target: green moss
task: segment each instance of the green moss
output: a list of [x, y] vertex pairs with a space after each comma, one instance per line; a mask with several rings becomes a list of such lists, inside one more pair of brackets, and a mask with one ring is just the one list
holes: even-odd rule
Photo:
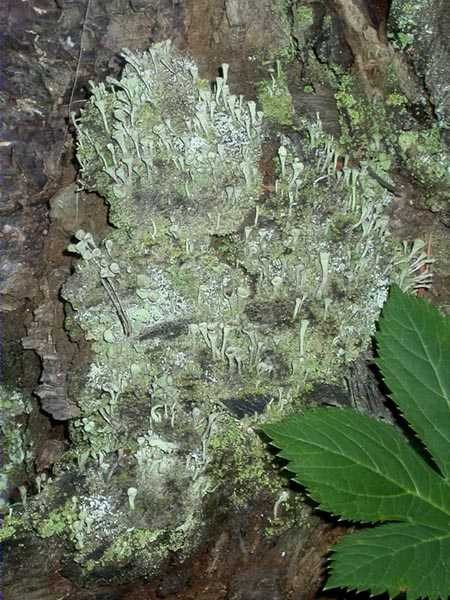
[[332, 19], [331, 14], [326, 14], [323, 18], [323, 27], [324, 29], [328, 29], [331, 28], [332, 24]]
[[395, 46], [400, 49], [404, 50], [410, 47], [414, 42], [415, 37], [420, 31], [420, 16], [426, 12], [433, 10], [429, 0], [393, 0], [390, 7], [389, 14], [389, 19], [388, 36]]
[[344, 74], [344, 72], [340, 66], [332, 63], [320, 62], [313, 50], [309, 49], [305, 52], [304, 60], [304, 64], [302, 72], [302, 81], [307, 82], [305, 91], [309, 92], [311, 87], [313, 91], [318, 87], [322, 86], [332, 90], [336, 90]]
[[402, 94], [396, 93], [392, 93], [387, 96], [387, 104], [391, 106], [395, 106], [399, 107], [406, 106], [408, 103], [408, 99]]
[[450, 158], [446, 147], [442, 140], [440, 131], [437, 125], [433, 127], [425, 130], [407, 131], [401, 132], [398, 138], [398, 147], [403, 165], [409, 170], [415, 179], [422, 187], [422, 198], [427, 206], [436, 211], [448, 208], [450, 193]]
[[291, 125], [293, 121], [293, 110], [292, 99], [289, 93], [285, 94], [270, 94], [266, 90], [261, 92], [258, 96], [264, 113], [267, 117], [281, 125]]
[[362, 159], [376, 160], [377, 155], [386, 150], [390, 151], [398, 132], [402, 127], [403, 122], [410, 123], [407, 110], [409, 105], [407, 98], [399, 91], [395, 72], [389, 72], [383, 82], [386, 100], [380, 97], [367, 98], [360, 81], [356, 77], [346, 74], [340, 78], [335, 94], [336, 101], [339, 111], [339, 119], [342, 131], [340, 140], [347, 152]]
[[272, 4], [272, 10], [280, 30], [280, 34], [276, 47], [266, 49], [264, 53], [263, 61], [267, 64], [280, 60], [286, 64], [294, 60], [296, 56], [296, 48], [292, 37], [291, 24], [291, 0], [275, 0]]
[[335, 94], [338, 108], [341, 131], [340, 141], [344, 152], [363, 163], [370, 163], [370, 167], [381, 179], [393, 187], [389, 172], [394, 163], [395, 156], [394, 148], [404, 123], [410, 126], [410, 118], [408, 112], [409, 104], [407, 98], [399, 92], [394, 73], [389, 72], [384, 82], [385, 86], [386, 102], [381, 98], [367, 98], [358, 80], [351, 75], [345, 75], [341, 78]]
[[[249, 435], [244, 430], [242, 424], [228, 416], [226, 429], [211, 438], [208, 449], [211, 456], [209, 467], [210, 475], [217, 486], [226, 486], [226, 492], [227, 500], [233, 508], [240, 509], [249, 504], [253, 498], [262, 493], [276, 494], [281, 488], [281, 484], [270, 462], [264, 445], [256, 434]], [[233, 482], [231, 488], [229, 482]]]
[[406, 97], [399, 92], [395, 73], [392, 69], [387, 72], [385, 83], [386, 103], [379, 99], [368, 99], [363, 92], [359, 83], [353, 76], [343, 75], [335, 95], [340, 113], [341, 135], [340, 140], [344, 152], [364, 163], [369, 164], [372, 171], [389, 186], [394, 187], [388, 172], [396, 165], [407, 170], [421, 187], [421, 199], [424, 205], [437, 212], [447, 209], [450, 189], [449, 153], [441, 139], [441, 133], [437, 125], [426, 129], [418, 127], [412, 119], [410, 112], [412, 110]]
[[69, 501], [62, 507], [54, 510], [50, 512], [47, 518], [40, 520], [36, 523], [35, 528], [38, 535], [43, 538], [48, 538], [57, 535], [61, 535], [67, 532], [70, 524], [76, 520], [76, 514], [74, 511], [73, 503]]
[[10, 514], [6, 514], [1, 517], [0, 542], [1, 543], [15, 536], [23, 527], [23, 523], [21, 518], [17, 516]]
[[294, 112], [292, 97], [289, 91], [286, 76], [279, 62], [277, 64], [276, 75], [272, 75], [271, 81], [261, 81], [258, 86], [258, 99], [264, 114], [267, 118], [280, 125], [292, 125], [293, 122]]
[[6, 508], [7, 502], [7, 490], [21, 485], [26, 478], [26, 470], [30, 467], [33, 457], [33, 444], [30, 433], [26, 426], [26, 415], [30, 414], [32, 410], [31, 400], [22, 393], [9, 387], [0, 386], [0, 430], [2, 437], [2, 463], [0, 473], [0, 509]]
[[298, 50], [307, 47], [310, 30], [314, 22], [314, 10], [309, 6], [300, 6], [293, 10], [292, 29], [292, 35], [296, 39]]
[[303, 29], [309, 28], [313, 24], [314, 18], [314, 14], [313, 9], [309, 6], [300, 6], [295, 10], [294, 15], [294, 23]]

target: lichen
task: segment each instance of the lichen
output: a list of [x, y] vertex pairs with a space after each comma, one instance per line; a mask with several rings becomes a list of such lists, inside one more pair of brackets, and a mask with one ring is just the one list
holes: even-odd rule
[[[71, 556], [90, 577], [107, 568], [109, 579], [155, 574], [171, 551], [189, 557], [207, 528], [207, 507], [214, 503], [234, 509], [246, 506], [259, 491], [277, 504], [283, 484], [274, 474], [255, 429], [270, 415], [283, 414], [301, 406], [303, 394], [319, 381], [340, 382], [348, 364], [367, 348], [390, 282], [403, 273], [409, 286], [415, 273], [389, 236], [384, 210], [392, 198], [370, 173], [367, 164], [351, 167], [335, 141], [323, 132], [320, 122], [300, 123], [296, 141], [280, 135], [273, 165], [276, 180], [263, 187], [260, 164], [267, 121], [254, 103], [229, 93], [226, 67], [211, 87], [199, 79], [194, 63], [165, 43], [138, 54], [124, 53], [126, 64], [121, 80], [93, 86], [93, 96], [76, 124], [80, 178], [86, 188], [104, 195], [113, 227], [101, 241], [88, 231], [77, 231], [69, 250], [80, 257], [61, 293], [68, 304], [67, 330], [90, 341], [90, 357], [70, 371], [67, 380], [68, 393], [78, 405], [81, 414], [69, 423], [72, 447], [52, 477], [31, 500], [25, 512], [40, 537], [56, 536], [72, 549]], [[275, 78], [276, 87], [286, 80], [280, 68]]]
[[10, 493], [13, 489], [22, 485], [26, 478], [26, 468], [30, 466], [32, 458], [32, 442], [30, 434], [26, 427], [24, 416], [31, 413], [32, 409], [31, 400], [22, 393], [4, 386], [0, 386], [0, 428], [2, 439], [2, 461], [0, 473], [0, 511], [6, 510]]
[[410, 47], [413, 43], [415, 35], [418, 33], [419, 25], [419, 18], [422, 13], [430, 11], [431, 5], [430, 0], [393, 0], [389, 12], [389, 22], [390, 26], [389, 37], [397, 48], [404, 50]]
[[[271, 493], [275, 495], [281, 492], [282, 483], [279, 478], [275, 476], [270, 464], [270, 460], [264, 444], [248, 423], [239, 422], [229, 415], [226, 419], [226, 426], [212, 437], [209, 443], [209, 450], [211, 457], [208, 469], [215, 484], [219, 488], [227, 486], [226, 506], [235, 510], [241, 510], [249, 506], [252, 500], [262, 493]], [[233, 481], [233, 487], [229, 488], [229, 481]]]
[[69, 500], [66, 506], [61, 508], [55, 509], [50, 512], [46, 518], [40, 518], [36, 521], [35, 528], [36, 531], [39, 536], [45, 539], [56, 535], [60, 535], [67, 531], [70, 524], [75, 521], [75, 517], [73, 514], [73, 504]]
[[318, 517], [313, 515], [311, 507], [305, 502], [305, 498], [300, 490], [290, 490], [284, 487], [280, 492], [273, 506], [272, 513], [268, 519], [267, 524], [262, 531], [263, 535], [268, 539], [279, 537], [290, 530], [294, 529], [299, 530], [305, 529], [306, 530], [311, 528]]
[[393, 186], [389, 173], [395, 166], [400, 167], [408, 172], [420, 189], [419, 200], [423, 206], [436, 212], [447, 211], [450, 194], [450, 180], [449, 153], [442, 138], [442, 130], [437, 124], [429, 127], [420, 126], [413, 116], [414, 109], [405, 96], [393, 85], [391, 73], [386, 79], [385, 89], [386, 101], [381, 98], [368, 99], [363, 92], [357, 79], [349, 75], [343, 75], [335, 94], [340, 114], [341, 135], [340, 142], [344, 151], [362, 163], [370, 161], [370, 168], [374, 171], [391, 186]]
[[296, 41], [297, 52], [307, 48], [309, 42], [311, 41], [313, 33], [312, 31], [314, 23], [314, 11], [312, 7], [303, 5], [296, 8], [292, 7], [292, 13], [291, 34]]
[[258, 86], [258, 99], [263, 111], [265, 117], [273, 121], [279, 125], [293, 125], [293, 120], [294, 112], [291, 94], [290, 94], [285, 73], [282, 68], [280, 61], [277, 61], [274, 73], [271, 73], [271, 80], [261, 81]]
[[435, 211], [439, 211], [443, 208], [448, 208], [450, 195], [450, 156], [442, 140], [440, 129], [436, 125], [430, 128], [412, 131], [402, 131], [398, 137], [398, 144], [401, 161], [421, 187], [423, 199], [428, 207]]
[[0, 530], [0, 544], [7, 540], [15, 536], [22, 528], [22, 520], [18, 517], [10, 513], [0, 516], [1, 527]]
[[300, 6], [295, 10], [294, 19], [296, 24], [304, 29], [310, 27], [313, 23], [314, 18], [314, 14], [313, 9], [309, 6]]
[[391, 138], [392, 120], [390, 122], [391, 127], [388, 126], [389, 116], [385, 102], [379, 97], [368, 98], [362, 88], [360, 81], [354, 75], [344, 74], [339, 80], [335, 94], [335, 98], [338, 106], [341, 131], [340, 141], [347, 153], [352, 154], [373, 160], [382, 150], [382, 144], [389, 143]]
[[266, 61], [266, 64], [278, 60], [285, 62], [290, 62], [296, 57], [296, 47], [292, 35], [291, 0], [275, 0], [272, 4], [271, 9], [274, 15], [275, 21], [279, 24], [281, 35], [275, 48], [267, 48], [262, 57], [262, 61]]
[[[154, 46], [140, 56], [125, 51], [126, 65], [120, 82], [108, 77], [109, 89], [103, 84], [93, 87], [93, 97], [78, 126], [77, 156], [81, 166], [81, 176], [86, 186], [102, 194], [110, 205], [110, 220], [117, 227], [133, 227], [136, 222], [146, 223], [156, 238], [167, 235], [194, 242], [197, 230], [215, 222], [219, 231], [226, 232], [235, 227], [256, 198], [260, 177], [256, 166], [259, 151], [261, 115], [254, 104], [230, 94], [227, 82], [227, 66], [224, 66], [224, 77], [217, 79], [214, 92], [199, 79], [196, 65], [186, 57], [175, 54], [169, 43]], [[170, 231], [171, 221], [176, 222], [179, 228], [175, 233]], [[202, 214], [197, 213], [198, 197], [202, 199]], [[221, 203], [224, 193], [228, 194], [227, 202]], [[167, 202], [160, 205], [161, 194]]]

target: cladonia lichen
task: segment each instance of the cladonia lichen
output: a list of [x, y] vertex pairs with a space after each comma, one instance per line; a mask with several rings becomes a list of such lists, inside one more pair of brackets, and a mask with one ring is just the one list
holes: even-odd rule
[[2, 451], [0, 473], [0, 511], [4, 511], [7, 507], [9, 497], [14, 489], [22, 488], [22, 495], [24, 495], [23, 483], [27, 476], [26, 469], [30, 467], [32, 456], [32, 442], [30, 434], [26, 427], [26, 417], [32, 410], [31, 400], [22, 393], [4, 386], [0, 386], [0, 431], [2, 439]]
[[389, 236], [384, 209], [392, 199], [366, 166], [350, 167], [333, 139], [322, 131], [320, 122], [304, 123], [295, 139], [280, 134], [273, 162], [274, 179], [263, 186], [260, 164], [265, 149], [266, 121], [255, 103], [229, 92], [227, 64], [212, 85], [199, 78], [195, 63], [163, 42], [142, 53], [123, 52], [126, 65], [120, 80], [108, 79], [106, 84], [92, 85], [92, 97], [76, 123], [80, 184], [101, 194], [109, 205], [112, 228], [101, 240], [88, 231], [77, 231], [69, 250], [79, 256], [73, 274], [61, 290], [68, 307], [66, 329], [90, 342], [91, 355], [68, 374], [68, 393], [79, 405], [80, 417], [69, 422], [72, 447], [51, 481], [46, 483], [27, 509], [33, 526], [40, 537], [63, 536], [84, 573], [94, 577], [97, 569], [113, 579], [155, 574], [171, 551], [187, 557], [206, 533], [206, 510], [212, 496], [229, 498], [223, 505], [240, 510], [262, 486], [272, 498], [278, 518], [282, 481], [264, 475], [268, 463], [254, 430], [270, 414], [288, 412], [301, 405], [304, 394], [319, 381], [341, 382], [346, 366], [367, 348], [390, 282], [402, 277], [409, 289], [415, 286], [416, 267], [410, 265], [421, 248], [404, 252]]

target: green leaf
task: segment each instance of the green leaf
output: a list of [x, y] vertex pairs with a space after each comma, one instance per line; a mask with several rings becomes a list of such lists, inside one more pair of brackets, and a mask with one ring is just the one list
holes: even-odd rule
[[337, 587], [346, 587], [360, 591], [370, 590], [372, 594], [380, 594], [387, 591], [392, 598], [405, 591], [408, 598], [428, 598], [434, 600], [447, 598], [450, 588], [450, 532], [419, 525], [396, 523], [381, 526], [346, 536], [341, 542], [334, 546], [331, 561], [331, 574], [327, 583], [326, 589]]
[[377, 339], [380, 355], [378, 364], [395, 401], [430, 453], [441, 473], [427, 462], [395, 428], [348, 409], [315, 409], [263, 428], [280, 450], [279, 456], [289, 461], [287, 468], [294, 473], [297, 481], [305, 486], [323, 509], [351, 520], [366, 521], [399, 521], [348, 536], [335, 547], [331, 562], [331, 576], [326, 587], [347, 587], [361, 591], [370, 590], [372, 595], [387, 592], [392, 598], [405, 591], [407, 599], [428, 598], [432, 600], [450, 598], [450, 317], [444, 317], [422, 300], [404, 294], [395, 286], [385, 306]]
[[317, 408], [308, 411], [303, 415], [289, 417], [280, 423], [263, 427], [264, 432], [270, 436], [274, 445], [283, 450], [278, 455], [289, 461], [287, 468], [295, 474], [295, 479], [307, 488], [313, 499], [317, 501], [322, 509], [351, 520], [366, 522], [393, 520], [406, 521], [439, 527], [447, 527], [450, 521], [450, 488], [434, 470], [428, 466], [395, 428], [350, 409], [328, 408]]
[[393, 286], [388, 300], [383, 310], [379, 331], [376, 337], [380, 356], [377, 363], [397, 405], [429, 451], [445, 478], [450, 480], [450, 316], [444, 317], [433, 306], [421, 299], [402, 293], [397, 286]]

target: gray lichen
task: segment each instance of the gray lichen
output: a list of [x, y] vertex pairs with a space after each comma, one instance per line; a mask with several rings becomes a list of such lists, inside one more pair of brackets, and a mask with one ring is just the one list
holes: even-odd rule
[[[391, 197], [365, 169], [339, 168], [341, 160], [333, 140], [323, 132], [319, 122], [303, 126], [298, 143], [281, 135], [274, 165], [277, 174], [274, 185], [264, 190], [259, 165], [263, 153], [266, 124], [255, 103], [229, 93], [226, 67], [212, 86], [198, 77], [195, 65], [165, 42], [141, 54], [124, 53], [126, 64], [121, 80], [93, 86], [90, 103], [77, 122], [77, 149], [82, 185], [103, 195], [110, 207], [110, 219], [115, 228], [102, 241], [80, 230], [69, 249], [81, 257], [61, 293], [71, 307], [66, 322], [69, 332], [81, 331], [93, 350], [90, 362], [73, 370], [68, 377], [69, 396], [79, 405], [80, 417], [70, 420], [72, 447], [53, 479], [31, 503], [29, 520], [40, 537], [61, 536], [73, 546], [73, 557], [88, 574], [111, 568], [111, 579], [155, 574], [171, 550], [188, 557], [206, 532], [209, 499], [228, 497], [226, 505], [241, 508], [263, 488], [279, 501], [283, 482], [268, 474], [263, 446], [254, 429], [269, 415], [290, 411], [301, 406], [302, 395], [318, 381], [340, 381], [345, 367], [367, 347], [391, 280], [401, 277], [414, 287], [414, 269], [389, 236], [384, 209]], [[73, 482], [73, 492], [62, 494], [62, 480]]]

